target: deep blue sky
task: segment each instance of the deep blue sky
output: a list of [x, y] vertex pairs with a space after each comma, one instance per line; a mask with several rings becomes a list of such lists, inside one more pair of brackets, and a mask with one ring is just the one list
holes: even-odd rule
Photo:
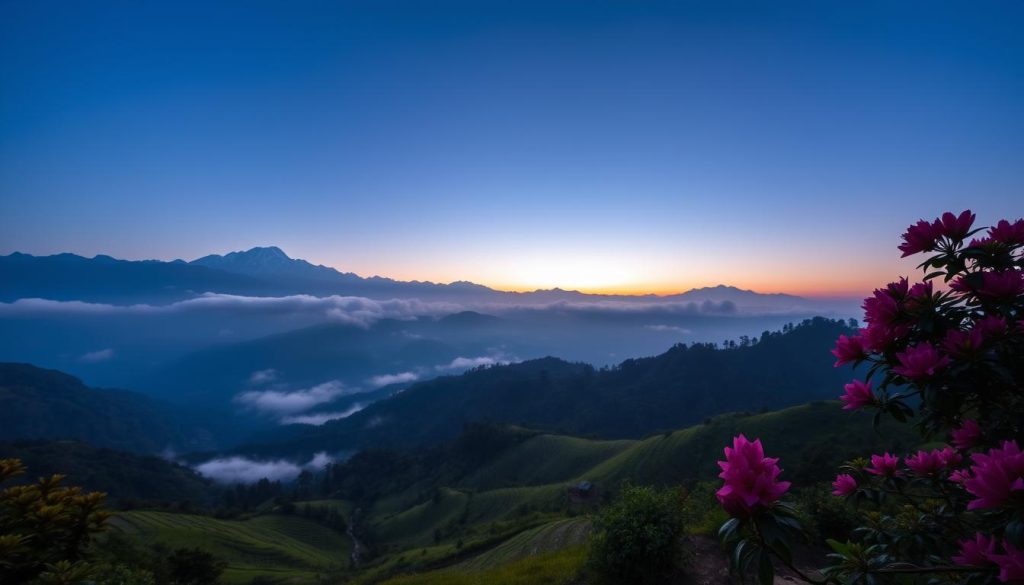
[[775, 291], [853, 293], [910, 267], [895, 261], [898, 235], [910, 221], [949, 209], [975, 208], [984, 222], [1024, 212], [1024, 2], [556, 2], [376, 2], [3, 2], [0, 7], [0, 252], [109, 254], [129, 258], [178, 258], [275, 243], [294, 255], [360, 273], [435, 280], [469, 279], [503, 287], [567, 286], [597, 289], [666, 291], [722, 282]]

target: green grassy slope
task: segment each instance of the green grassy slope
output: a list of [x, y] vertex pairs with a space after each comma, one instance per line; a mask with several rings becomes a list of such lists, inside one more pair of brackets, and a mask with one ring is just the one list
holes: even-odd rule
[[525, 558], [481, 571], [461, 571], [453, 569], [435, 571], [418, 574], [403, 575], [384, 581], [382, 585], [567, 585], [578, 582], [577, 577], [584, 565], [586, 557], [585, 547], [573, 547]]
[[[771, 413], [723, 415], [689, 428], [636, 441], [607, 441], [541, 434], [497, 447], [496, 454], [466, 466], [461, 474], [409, 476], [414, 480], [397, 489], [381, 493], [373, 503], [362, 503], [361, 523], [379, 556], [363, 567], [353, 583], [374, 583], [400, 573], [428, 572], [422, 577], [406, 577], [395, 583], [526, 583], [524, 575], [552, 575], [551, 583], [559, 582], [574, 564], [571, 551], [586, 540], [590, 525], [585, 517], [568, 517], [593, 508], [569, 502], [567, 488], [585, 478], [595, 483], [599, 494], [594, 504], [618, 490], [623, 481], [645, 484], [684, 484], [715, 479], [723, 447], [738, 433], [763, 440], [768, 455], [780, 457], [784, 477], [798, 487], [831, 478], [841, 461], [886, 449], [902, 454], [921, 442], [916, 433], [906, 425], [882, 425], [878, 434], [872, 430], [870, 417], [843, 411], [838, 402], [818, 402]], [[117, 516], [117, 527], [174, 546], [199, 546], [229, 561], [228, 583], [242, 583], [256, 575], [312, 579], [317, 572], [332, 566], [347, 567], [351, 544], [346, 537], [298, 516], [263, 515], [246, 521], [229, 521], [172, 513], [130, 512]], [[353, 515], [352, 503], [338, 500], [299, 502], [296, 507], [336, 507], [347, 519]]]
[[561, 550], [565, 548], [579, 546], [585, 543], [591, 531], [591, 523], [589, 519], [580, 517], [554, 521], [519, 533], [498, 546], [459, 564], [452, 568], [457, 570], [472, 571], [481, 571], [497, 567], [529, 557]]
[[460, 486], [478, 490], [485, 490], [504, 487], [545, 484], [571, 480], [598, 464], [630, 448], [636, 442], [627, 440], [607, 441], [590, 440], [581, 438], [546, 434], [534, 437], [503, 453], [496, 459], [460, 481]]
[[195, 515], [148, 511], [134, 511], [117, 514], [112, 521], [114, 528], [152, 542], [159, 542], [171, 547], [198, 547], [225, 560], [228, 564], [223, 579], [225, 583], [247, 583], [256, 576], [297, 579], [304, 582], [313, 580], [317, 574], [330, 567], [348, 566], [352, 543], [343, 535], [306, 519], [292, 516], [267, 515], [245, 520], [223, 520]]
[[676, 484], [705, 479], [714, 479], [720, 471], [716, 463], [723, 457], [723, 449], [736, 434], [743, 433], [750, 439], [762, 438], [767, 455], [781, 458], [780, 465], [784, 471], [783, 477], [799, 485], [829, 479], [834, 476], [837, 464], [854, 457], [885, 449], [905, 451], [920, 443], [919, 435], [908, 425], [884, 424], [875, 433], [868, 415], [843, 411], [836, 401], [822, 401], [774, 412], [746, 416], [738, 414], [723, 415], [701, 425], [645, 439], [584, 473], [580, 477], [611, 486], [627, 480], [642, 484]]
[[391, 516], [371, 520], [370, 528], [376, 539], [398, 547], [423, 546], [433, 542], [434, 529], [439, 529], [450, 523], [457, 522], [465, 509], [470, 497], [465, 493], [441, 487], [434, 498]]

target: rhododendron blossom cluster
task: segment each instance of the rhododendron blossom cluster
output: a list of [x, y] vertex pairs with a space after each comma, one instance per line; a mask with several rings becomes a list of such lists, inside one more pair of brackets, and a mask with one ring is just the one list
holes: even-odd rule
[[[1024, 583], [1024, 395], [1024, 219], [1005, 219], [988, 228], [975, 228], [976, 214], [968, 210], [910, 224], [898, 245], [903, 257], [924, 253], [921, 280], [903, 277], [873, 291], [863, 302], [864, 327], [839, 336], [832, 351], [836, 367], [851, 367], [857, 376], [843, 387], [841, 406], [854, 416], [870, 410], [876, 425], [883, 415], [915, 425], [921, 433], [920, 445], [938, 442], [941, 446], [906, 451], [906, 446], [845, 463], [831, 483], [831, 493], [857, 507], [866, 523], [852, 533], [857, 542], [831, 542], [833, 565], [820, 570], [823, 581], [793, 567], [786, 537], [800, 526], [794, 511], [780, 500], [790, 484], [778, 481], [777, 459], [765, 458], [759, 442], [748, 442], [741, 434], [726, 451], [719, 500], [733, 518], [720, 531], [737, 571], [756, 563], [762, 585], [769, 585], [776, 564], [786, 565], [791, 573], [808, 582], [866, 585], [891, 583], [983, 585], [990, 582]], [[785, 528], [766, 537], [763, 526]]]
[[751, 442], [742, 434], [734, 439], [733, 446], [725, 448], [725, 461], [717, 462], [722, 471], [718, 476], [724, 480], [724, 486], [715, 493], [724, 508], [733, 516], [745, 516], [756, 510], [764, 508], [779, 500], [789, 488], [790, 482], [776, 480], [782, 471], [777, 464], [778, 459], [765, 457], [762, 445], [759, 439]]

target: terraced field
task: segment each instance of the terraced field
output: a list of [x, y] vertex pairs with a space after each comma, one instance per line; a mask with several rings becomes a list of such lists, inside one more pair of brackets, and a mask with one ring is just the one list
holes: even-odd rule
[[395, 515], [374, 522], [371, 526], [371, 531], [380, 541], [403, 546], [425, 546], [433, 542], [433, 531], [449, 523], [457, 522], [464, 511], [469, 498], [465, 493], [440, 487], [436, 498], [412, 507]]
[[313, 582], [318, 574], [331, 567], [347, 567], [352, 544], [346, 536], [302, 517], [273, 515], [262, 516], [246, 520], [222, 520], [203, 516], [151, 511], [132, 511], [118, 514], [111, 522], [115, 528], [150, 542], [159, 542], [171, 547], [198, 547], [225, 560], [228, 564], [223, 579], [225, 583], [247, 583], [257, 576], [264, 576], [297, 583]]
[[530, 557], [550, 553], [568, 548], [578, 547], [584, 544], [589, 537], [591, 530], [591, 521], [586, 518], [571, 518], [572, 519], [559, 520], [522, 532], [494, 548], [454, 566], [453, 569], [463, 571], [484, 571]]

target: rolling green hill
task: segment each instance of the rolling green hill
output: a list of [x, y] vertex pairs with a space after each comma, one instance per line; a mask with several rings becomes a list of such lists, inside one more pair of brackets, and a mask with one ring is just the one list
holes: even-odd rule
[[319, 575], [332, 568], [348, 565], [352, 544], [346, 536], [309, 520], [294, 516], [268, 515], [245, 520], [221, 520], [205, 516], [151, 511], [131, 511], [117, 514], [111, 521], [115, 529], [150, 542], [158, 542], [171, 547], [198, 547], [228, 562], [222, 581], [227, 584], [246, 583], [259, 576], [280, 579], [296, 579], [302, 582], [312, 582]]
[[[457, 447], [447, 447], [447, 468], [415, 476], [403, 475], [403, 483], [376, 483], [394, 486], [367, 504], [367, 536], [384, 556], [366, 568], [381, 577], [410, 565], [433, 569], [446, 564], [488, 571], [501, 561], [517, 559], [509, 550], [521, 550], [535, 535], [544, 534], [543, 525], [552, 530], [569, 515], [585, 514], [619, 489], [623, 482], [691, 486], [702, 481], [715, 481], [724, 446], [739, 432], [762, 439], [769, 454], [780, 457], [784, 478], [803, 486], [831, 479], [842, 460], [886, 449], [904, 453], [920, 443], [917, 434], [905, 425], [882, 425], [876, 434], [869, 417], [843, 411], [837, 401], [821, 401], [776, 412], [724, 415], [695, 426], [634, 441], [608, 441], [544, 434], [525, 435], [522, 429], [509, 429], [517, 441], [493, 441], [493, 456], [480, 458], [478, 466], [459, 465]], [[591, 503], [570, 500], [568, 489], [583, 480], [592, 481], [597, 491]], [[476, 552], [469, 556], [451, 545], [459, 542]], [[405, 472], [416, 467], [414, 455], [400, 468]], [[567, 545], [578, 543], [581, 538], [565, 538]], [[425, 460], [434, 460], [435, 452], [425, 452]], [[465, 469], [461, 475], [452, 475], [453, 469]], [[407, 565], [394, 562], [401, 557]]]
[[[784, 477], [799, 486], [829, 480], [842, 460], [885, 449], [903, 453], [920, 443], [916, 434], [905, 425], [882, 425], [876, 434], [869, 417], [843, 411], [837, 401], [822, 401], [767, 413], [722, 415], [682, 430], [656, 434], [640, 440], [601, 440], [539, 433], [516, 427], [472, 427], [459, 439], [417, 452], [392, 453], [384, 451], [365, 454], [333, 467], [332, 472], [343, 478], [332, 498], [297, 503], [296, 507], [335, 508], [351, 521], [356, 516], [360, 541], [377, 553], [350, 575], [355, 583], [376, 583], [403, 573], [424, 573], [397, 579], [394, 583], [485, 583], [479, 579], [494, 578], [513, 583], [534, 571], [554, 575], [552, 584], [581, 561], [577, 547], [587, 540], [590, 513], [625, 482], [690, 486], [716, 478], [723, 447], [738, 432], [762, 439], [769, 455], [780, 457]], [[201, 547], [228, 560], [230, 582], [241, 582], [256, 575], [309, 578], [332, 567], [347, 567], [352, 544], [347, 537], [301, 517], [268, 514], [247, 520], [223, 520], [179, 514], [136, 512], [118, 515], [117, 526], [146, 540]], [[568, 489], [584, 479], [596, 487], [591, 499], [570, 498]]]
[[579, 517], [550, 522], [532, 529], [525, 530], [502, 543], [498, 546], [459, 564], [455, 565], [454, 569], [464, 571], [483, 571], [534, 556], [583, 545], [589, 537], [591, 530], [591, 521], [587, 518]]

